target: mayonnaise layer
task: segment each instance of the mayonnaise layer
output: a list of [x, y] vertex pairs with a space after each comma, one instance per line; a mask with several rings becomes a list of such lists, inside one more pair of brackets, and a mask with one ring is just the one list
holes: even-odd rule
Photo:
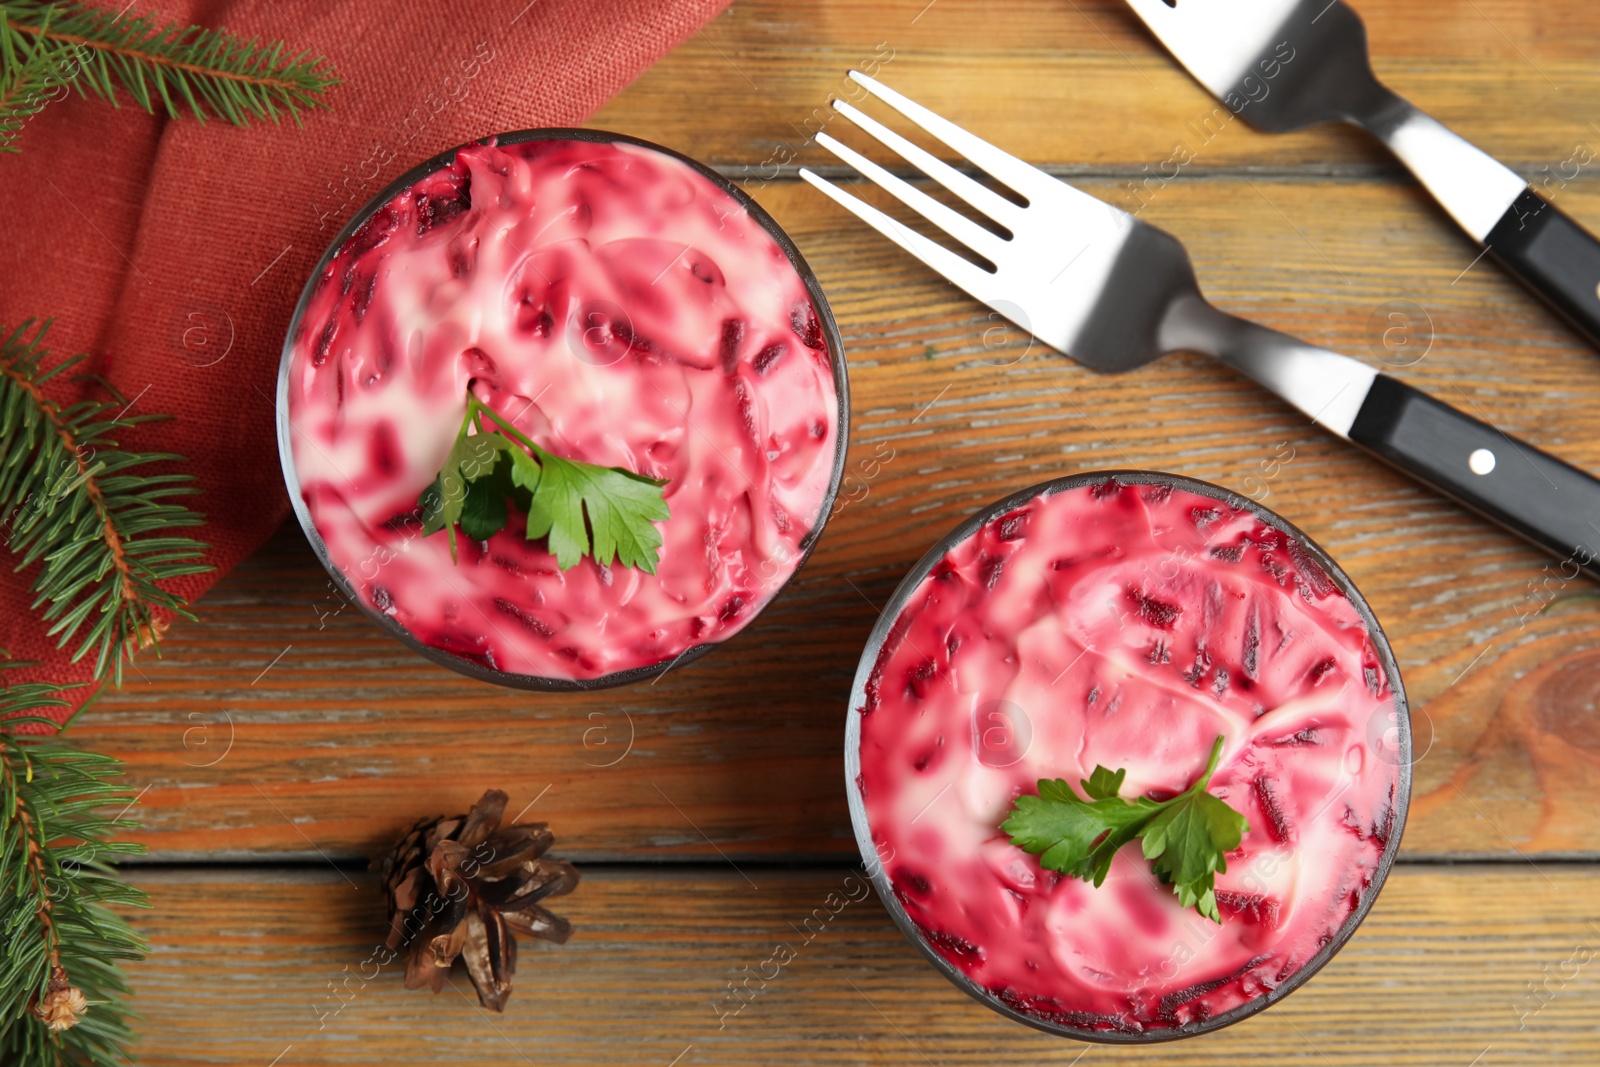
[[[793, 572], [819, 523], [841, 440], [836, 389], [826, 343], [805, 284], [778, 243], [731, 195], [678, 159], [627, 143], [532, 141], [461, 149], [452, 164], [394, 197], [351, 237], [320, 274], [296, 338], [287, 384], [293, 460], [306, 507], [331, 559], [366, 601], [428, 645], [503, 671], [556, 679], [588, 679], [671, 660], [694, 645], [726, 639], [746, 625]], [[560, 456], [664, 478], [671, 518], [659, 525], [664, 541], [656, 574], [584, 560], [563, 574], [542, 542], [525, 540], [521, 515], [485, 542], [464, 542], [454, 563], [443, 533], [420, 537], [417, 498], [439, 471], [461, 423], [468, 388], [545, 449]]]
[[[1192, 1024], [1263, 995], [1285, 982], [1326, 944], [1367, 895], [1396, 821], [1398, 762], [1392, 742], [1396, 701], [1363, 618], [1300, 545], [1247, 512], [1184, 490], [1110, 482], [1047, 495], [991, 522], [949, 552], [910, 596], [871, 672], [860, 717], [860, 785], [871, 834], [896, 895], [934, 948], [979, 985], [1024, 1013], [1082, 1028], [1138, 1031]], [[1181, 906], [1170, 886], [1158, 884], [1136, 843], [1119, 851], [1101, 888], [1044, 868], [999, 830], [1017, 796], [1044, 778], [1064, 778], [1076, 788], [1098, 765], [1127, 770], [1122, 796], [1170, 797], [1197, 780], [1218, 735], [1227, 739], [1209, 789], [1246, 816], [1251, 827], [1216, 881], [1220, 926]]]

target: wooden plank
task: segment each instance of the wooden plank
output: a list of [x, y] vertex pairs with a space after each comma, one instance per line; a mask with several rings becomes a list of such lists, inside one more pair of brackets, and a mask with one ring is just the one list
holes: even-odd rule
[[[525, 948], [507, 1012], [497, 1017], [480, 1010], [462, 971], [440, 995], [404, 991], [400, 965], [369, 962], [385, 928], [370, 877], [321, 869], [285, 872], [245, 868], [135, 872], [157, 907], [138, 921], [153, 945], [150, 958], [130, 970], [143, 1020], [141, 1055], [145, 1063], [279, 1065], [425, 1063], [566, 1064], [959, 1064], [1115, 1062], [1183, 1067], [1235, 1062], [1334, 1065], [1594, 1064], [1600, 1057], [1593, 1003], [1600, 990], [1600, 871], [1501, 863], [1490, 866], [1397, 868], [1362, 930], [1320, 975], [1265, 1014], [1217, 1034], [1149, 1049], [1091, 1049], [1008, 1022], [956, 991], [897, 933], [875, 898], [860, 892], [846, 870], [749, 869], [753, 885], [730, 869], [661, 870], [637, 867], [592, 871], [559, 909], [578, 926], [568, 946]], [[763, 969], [782, 943], [795, 955], [736, 1015], [727, 984]], [[826, 905], [830, 892], [856, 901]]]
[[[1405, 845], [1412, 854], [1600, 856], [1600, 755], [1593, 689], [1600, 681], [1600, 610], [1586, 581], [1561, 581], [1553, 562], [1315, 429], [1303, 417], [1200, 357], [1178, 356], [1121, 379], [1098, 377], [1025, 341], [809, 189], [788, 181], [760, 192], [815, 265], [842, 322], [853, 373], [852, 503], [835, 517], [796, 583], [753, 627], [704, 660], [647, 685], [589, 695], [525, 695], [467, 681], [411, 655], [338, 600], [293, 528], [200, 604], [201, 622], [174, 627], [163, 660], [147, 660], [75, 728], [81, 742], [124, 757], [143, 796], [144, 839], [164, 855], [367, 854], [416, 815], [462, 809], [490, 783], [540, 805], [571, 853], [584, 857], [850, 856], [840, 754], [848, 683], [877, 609], [928, 544], [978, 505], [1045, 478], [1085, 469], [1132, 466], [1176, 470], [1264, 497], [1338, 557], [1368, 595], [1396, 647], [1420, 726], [1417, 801]], [[1189, 242], [1206, 290], [1222, 306], [1370, 360], [1397, 363], [1396, 373], [1592, 470], [1600, 470], [1600, 362], [1513, 283], [1474, 256], [1413, 188], [1375, 182], [1214, 178], [1169, 187], [1145, 213]], [[1405, 299], [1429, 312], [1436, 336], [1432, 350], [1383, 348], [1386, 303]], [[1570, 201], [1600, 218], [1600, 186], [1574, 185]], [[1261, 467], [1285, 441], [1295, 458], [1272, 478]], [[860, 464], [892, 447], [895, 455], [871, 478]]]
[[[1194, 151], [1191, 169], [1305, 167], [1324, 171], [1394, 167], [1381, 148], [1354, 130], [1322, 129], [1286, 135], [1259, 135], [1235, 121], [1213, 137], [1202, 129], [1216, 104], [1163, 50], [1120, 0], [1075, 0], [1065, 3], [898, 0], [864, 5], [848, 0], [741, 0], [596, 115], [593, 125], [643, 135], [692, 152], [710, 162], [771, 175], [761, 164], [831, 160], [809, 140], [830, 117], [829, 98], [849, 95], [848, 69], [874, 71], [899, 90], [1008, 149], [1037, 161], [1090, 170], [1156, 168], [1181, 143]], [[1592, 61], [1600, 41], [1600, 9], [1582, 0], [1441, 0], [1429, 4], [1368, 0], [1354, 4], [1369, 28], [1375, 71], [1394, 88], [1493, 154], [1533, 177], [1565, 161], [1578, 141], [1600, 147], [1596, 103], [1600, 98], [1600, 70]]]
[[[849, 347], [855, 396], [851, 495], [791, 590], [730, 646], [649, 686], [576, 696], [523, 695], [473, 683], [415, 658], [338, 600], [292, 523], [203, 601], [198, 623], [175, 626], [162, 661], [147, 660], [74, 729], [82, 743], [126, 757], [157, 856], [206, 860], [202, 867], [134, 867], [157, 907], [136, 917], [154, 951], [133, 970], [146, 1064], [489, 1063], [1039, 1063], [1584, 1064], [1600, 1062], [1595, 1003], [1600, 893], [1600, 860], [1600, 603], [1535, 553], [1310, 428], [1302, 418], [1197, 357], [1178, 356], [1125, 380], [1098, 379], [1011, 332], [790, 178], [798, 164], [832, 164], [814, 143], [849, 68], [864, 68], [988, 138], [1171, 230], [1189, 243], [1207, 291], [1221, 306], [1380, 364], [1592, 470], [1600, 470], [1600, 362], [1476, 252], [1373, 142], [1351, 129], [1268, 136], [1217, 119], [1213, 104], [1117, 1], [740, 0], [596, 116], [595, 122], [686, 149], [748, 182], [800, 242], [834, 301]], [[853, 858], [839, 759], [847, 686], [876, 611], [926, 544], [982, 502], [1055, 474], [1114, 466], [1164, 467], [1260, 495], [1332, 550], [1366, 591], [1401, 657], [1422, 751], [1405, 855], [1497, 860], [1452, 866], [1403, 863], [1349, 949], [1285, 1005], [1219, 1035], [1149, 1051], [1090, 1049], [1006, 1022], [956, 992], [902, 939], [873, 898], [850, 903], [811, 941], [796, 929], [851, 872], [770, 864]], [[322, 860], [375, 854], [418, 814], [462, 809], [490, 784], [553, 824], [568, 857], [702, 860], [710, 863], [589, 867], [578, 893], [558, 903], [579, 929], [568, 947], [528, 946], [508, 1015], [482, 1014], [462, 974], [440, 998], [402, 990], [398, 968], [364, 968], [385, 927], [370, 875]], [[1359, 0], [1382, 78], [1536, 182], [1600, 141], [1600, 8], [1576, 0]], [[798, 955], [746, 1008], [728, 1017], [727, 987], [782, 944]], [[1600, 227], [1600, 188], [1591, 165], [1549, 191], [1580, 220]], [[1194, 155], [1175, 181], [1146, 180], [1179, 147]], [[1395, 310], [1430, 324], [1396, 348]], [[1295, 458], [1272, 477], [1263, 466], [1283, 443]], [[274, 864], [219, 866], [246, 855]]]

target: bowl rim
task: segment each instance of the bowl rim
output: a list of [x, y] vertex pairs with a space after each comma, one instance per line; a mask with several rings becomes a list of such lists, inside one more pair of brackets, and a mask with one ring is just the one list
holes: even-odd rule
[[565, 679], [503, 671], [426, 644], [391, 617], [370, 606], [334, 561], [305, 504], [293, 459], [288, 399], [293, 350], [308, 306], [324, 269], [359, 227], [388, 202], [425, 177], [451, 164], [461, 149], [549, 140], [628, 144], [658, 152], [682, 162], [729, 195], [775, 240], [800, 278], [815, 309], [829, 354], [837, 405], [837, 439], [828, 488], [821, 502], [816, 522], [799, 543], [799, 555], [792, 570], [734, 638], [783, 594], [810, 556], [832, 512], [843, 479], [848, 452], [850, 420], [848, 370], [842, 338], [832, 310], [813, 271], [787, 233], [747, 192], [708, 166], [680, 152], [636, 136], [604, 130], [572, 127], [539, 127], [490, 135], [451, 147], [416, 164], [378, 191], [338, 230], [310, 272], [285, 330], [275, 393], [275, 416], [280, 464], [293, 510], [317, 557], [345, 600], [356, 604], [366, 616], [407, 647], [431, 661], [478, 680], [513, 689], [554, 692], [590, 691], [631, 684], [695, 661], [723, 642], [718, 640], [691, 646], [672, 658], [588, 679]]
[[[980, 508], [932, 545], [907, 573], [888, 600], [868, 638], [852, 686], [845, 730], [845, 782], [852, 825], [866, 873], [898, 928], [944, 976], [965, 993], [1004, 1016], [1044, 1032], [1096, 1044], [1127, 1045], [1157, 1044], [1223, 1029], [1276, 1004], [1311, 978], [1344, 946], [1369, 913], [1395, 861], [1405, 825], [1412, 784], [1412, 741], [1408, 703], [1392, 648], [1369, 605], [1351, 579], [1322, 547], [1275, 511], [1223, 487], [1187, 476], [1150, 470], [1110, 469], [1081, 472], [1035, 484]], [[859, 782], [861, 715], [866, 686], [889, 633], [915, 590], [947, 553], [994, 519], [1045, 496], [1113, 480], [1127, 486], [1149, 485], [1186, 490], [1249, 513], [1298, 542], [1354, 606], [1367, 628], [1394, 694], [1399, 756], [1394, 806], [1394, 826], [1362, 900], [1340, 926], [1334, 937], [1277, 988], [1198, 1023], [1144, 1031], [1087, 1030], [1028, 1014], [1000, 1000], [934, 950], [897, 897], [872, 838]]]

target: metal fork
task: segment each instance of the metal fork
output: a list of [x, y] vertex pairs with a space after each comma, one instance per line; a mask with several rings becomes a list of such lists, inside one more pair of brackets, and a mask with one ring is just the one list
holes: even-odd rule
[[[1370, 69], [1365, 28], [1356, 12], [1339, 0], [1128, 0], [1129, 5], [1173, 55], [1235, 114], [1259, 129], [1280, 133], [1334, 120], [1357, 124], [1385, 143], [1461, 226], [1528, 287], [1566, 317], [1592, 343], [1600, 346], [1600, 241], [1536, 193], [1520, 176], [1381, 84]], [[1581, 167], [1595, 158], [1589, 151], [1566, 162]]]
[[1171, 351], [1192, 350], [1214, 357], [1274, 392], [1317, 423], [1599, 579], [1600, 480], [1353, 359], [1218, 310], [1203, 299], [1186, 250], [1174, 237], [1025, 163], [857, 71], [850, 76], [885, 103], [1027, 201], [1019, 205], [921, 148], [841, 99], [831, 105], [839, 113], [1007, 232], [993, 233], [822, 131], [817, 142], [995, 268], [988, 270], [901, 223], [807, 168], [799, 172], [805, 180], [949, 280], [1046, 344], [1099, 372], [1131, 372]]

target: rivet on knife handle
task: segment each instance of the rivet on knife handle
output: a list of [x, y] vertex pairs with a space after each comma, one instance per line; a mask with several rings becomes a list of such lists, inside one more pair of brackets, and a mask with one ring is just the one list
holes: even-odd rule
[[[1227, 364], [1275, 393], [1324, 428], [1362, 445], [1404, 471], [1501, 523], [1564, 560], [1600, 579], [1600, 481], [1352, 359], [1222, 311], [1203, 299], [1188, 253], [1176, 238], [1026, 163], [869, 77], [853, 70], [852, 81], [1019, 195], [1023, 203], [998, 196], [966, 174], [843, 101], [831, 101], [838, 114], [997, 223], [996, 229], [979, 225], [825, 132], [816, 141], [973, 255], [964, 255], [901, 221], [806, 167], [800, 177], [933, 269], [1045, 343], [1100, 373], [1126, 373], [1180, 349], [1200, 352]], [[1509, 182], [1497, 209], [1482, 215], [1484, 232], [1517, 196]]]
[[1600, 578], [1600, 481], [1570, 465], [1385, 374], [1375, 378], [1349, 432], [1349, 439], [1404, 471], [1590, 575]]

